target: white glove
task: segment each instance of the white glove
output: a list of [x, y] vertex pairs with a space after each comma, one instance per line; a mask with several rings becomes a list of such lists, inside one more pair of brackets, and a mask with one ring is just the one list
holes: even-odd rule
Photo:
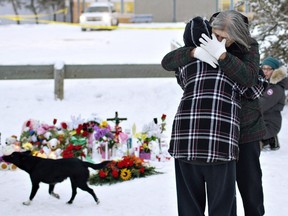
[[198, 59], [209, 64], [210, 65], [214, 68], [216, 68], [218, 64], [217, 60], [212, 56], [204, 49], [201, 47], [196, 47], [194, 51], [194, 55], [193, 56]]
[[210, 39], [207, 35], [203, 34], [201, 36], [203, 37], [198, 40], [202, 43], [201, 44], [200, 46], [204, 49], [211, 55], [218, 60], [221, 55], [226, 52], [225, 43], [226, 43], [226, 39], [223, 39], [220, 43], [218, 40], [215, 34], [213, 32], [212, 34], [212, 39]]

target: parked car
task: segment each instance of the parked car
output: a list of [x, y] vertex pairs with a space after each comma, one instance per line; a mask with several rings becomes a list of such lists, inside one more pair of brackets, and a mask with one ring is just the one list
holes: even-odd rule
[[111, 29], [109, 27], [114, 26], [118, 26], [119, 22], [118, 17], [117, 19], [117, 14], [115, 11], [114, 4], [109, 2], [97, 2], [91, 4], [80, 17], [80, 22], [82, 31], [86, 31], [88, 29], [105, 29], [105, 27], [108, 27], [107, 29]]

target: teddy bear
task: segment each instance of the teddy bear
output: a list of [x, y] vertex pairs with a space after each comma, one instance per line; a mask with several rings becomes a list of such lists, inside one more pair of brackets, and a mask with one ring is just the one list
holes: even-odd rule
[[53, 138], [49, 140], [43, 148], [44, 153], [46, 154], [47, 158], [54, 159], [55, 159], [59, 158], [62, 152], [63, 151], [59, 148], [60, 142], [58, 139], [54, 138]]
[[17, 136], [13, 135], [10, 137], [6, 138], [5, 143], [6, 145], [1, 147], [0, 156], [0, 170], [15, 170], [18, 168], [13, 164], [5, 162], [2, 158], [3, 155], [9, 155], [13, 153], [15, 151], [20, 151], [20, 143], [17, 139]]
[[6, 146], [10, 146], [16, 151], [20, 151], [21, 149], [20, 145], [21, 146], [20, 140], [19, 142], [16, 135], [13, 135], [11, 136], [7, 138], [6, 138], [5, 142]]

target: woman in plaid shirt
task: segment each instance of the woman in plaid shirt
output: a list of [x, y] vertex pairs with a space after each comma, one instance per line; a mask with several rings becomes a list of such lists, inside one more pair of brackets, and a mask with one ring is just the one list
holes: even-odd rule
[[[193, 28], [189, 31], [188, 22], [184, 34], [185, 47], [179, 49], [175, 52], [167, 54], [162, 61], [162, 66], [168, 70], [176, 70], [176, 77], [184, 92], [174, 122], [172, 132], [169, 152], [175, 159], [176, 178], [179, 215], [204, 215], [205, 205], [205, 182], [207, 186], [207, 190], [209, 206], [208, 208], [209, 214], [223, 216], [236, 215], [235, 187], [236, 169], [236, 161], [238, 157], [239, 123], [239, 113], [240, 105], [239, 90], [235, 81], [244, 86], [250, 87], [257, 84], [259, 62], [258, 43], [250, 37], [248, 28], [243, 21], [243, 15], [234, 11], [226, 11], [218, 18], [227, 25], [225, 31], [220, 28], [213, 28], [214, 32], [222, 43], [222, 47], [209, 46], [215, 41], [215, 36], [211, 39], [207, 38], [201, 39], [203, 46], [195, 43], [197, 36], [193, 30], [197, 29], [192, 21]], [[230, 33], [232, 28], [238, 25], [243, 29], [244, 40], [239, 40], [238, 36]], [[259, 136], [263, 134], [261, 127], [257, 127], [257, 132]], [[264, 207], [260, 205], [258, 211], [264, 213]], [[260, 196], [262, 192], [261, 177], [260, 175], [260, 183], [257, 187], [261, 187]], [[249, 97], [240, 101], [243, 106], [243, 100], [252, 101]], [[210, 66], [194, 58], [197, 58], [210, 64]], [[191, 34], [191, 43], [186, 37]], [[214, 69], [218, 63], [221, 69]], [[256, 115], [247, 121], [255, 120]], [[223, 43], [227, 49], [223, 49]], [[247, 112], [248, 117], [251, 112]], [[243, 118], [240, 114], [241, 122]]]

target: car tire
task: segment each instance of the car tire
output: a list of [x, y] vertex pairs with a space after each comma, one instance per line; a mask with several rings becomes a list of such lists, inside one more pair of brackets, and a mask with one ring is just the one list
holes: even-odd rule
[[114, 26], [118, 26], [119, 22], [118, 19], [114, 19], [111, 21], [111, 25]]

